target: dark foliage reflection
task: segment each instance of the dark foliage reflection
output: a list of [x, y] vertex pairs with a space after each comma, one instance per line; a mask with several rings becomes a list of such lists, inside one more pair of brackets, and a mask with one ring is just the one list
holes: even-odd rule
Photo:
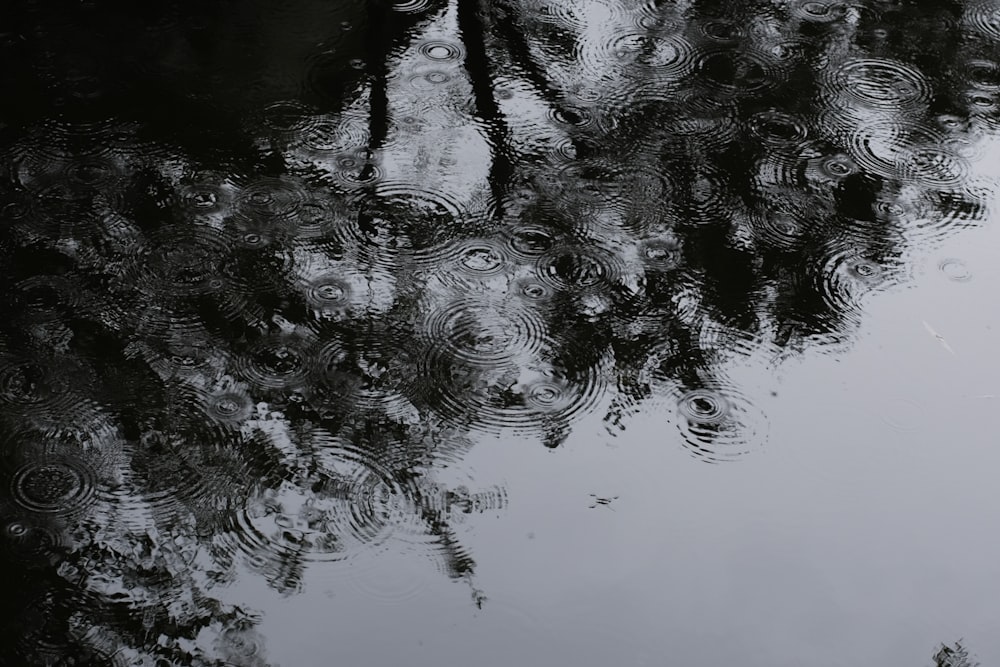
[[[852, 342], [870, 295], [907, 282], [907, 252], [983, 220], [991, 183], [976, 176], [981, 140], [997, 132], [998, 24], [985, 3], [783, 2], [315, 2], [139, 5], [110, 12], [93, 3], [17, 3], [3, 20], [4, 69], [2, 224], [3, 335], [0, 339], [0, 418], [2, 422], [2, 560], [11, 577], [5, 597], [7, 664], [268, 664], [254, 611], [221, 603], [212, 592], [241, 576], [259, 576], [284, 594], [300, 590], [305, 569], [393, 548], [432, 558], [481, 605], [487, 602], [457, 528], [468, 515], [503, 511], [504, 488], [437, 482], [483, 434], [514, 434], [555, 449], [579, 423], [597, 416], [612, 437], [639, 411], [656, 410], [691, 455], [713, 464], [749, 457], [767, 442], [767, 421], [736, 372], [744, 364], [768, 367], [808, 349], [834, 353]], [[936, 654], [938, 665], [969, 664], [961, 646]], [[968, 276], [956, 259], [940, 267], [956, 281]]]

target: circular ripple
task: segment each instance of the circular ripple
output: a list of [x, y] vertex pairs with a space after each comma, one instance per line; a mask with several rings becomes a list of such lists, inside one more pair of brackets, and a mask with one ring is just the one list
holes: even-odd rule
[[510, 228], [505, 234], [506, 245], [514, 256], [523, 259], [535, 259], [551, 249], [556, 243], [556, 235], [547, 227], [536, 225], [526, 224]]
[[453, 79], [453, 73], [447, 70], [441, 69], [425, 69], [411, 76], [407, 79], [407, 83], [418, 91], [431, 90], [442, 85], [450, 83]]
[[294, 100], [287, 100], [273, 103], [265, 107], [260, 114], [258, 122], [265, 132], [271, 135], [287, 141], [297, 139], [303, 134], [312, 132], [316, 127], [318, 119], [315, 109], [299, 102]]
[[478, 301], [462, 299], [437, 307], [424, 318], [422, 329], [423, 335], [432, 346], [431, 358], [441, 356], [457, 359], [467, 364], [491, 366], [536, 354], [546, 341], [545, 324], [538, 313], [529, 309], [491, 304]]
[[789, 8], [791, 16], [797, 19], [817, 23], [828, 23], [845, 19], [849, 9], [848, 4], [827, 0], [820, 1], [812, 0], [801, 0], [796, 2]]
[[779, 111], [772, 110], [756, 114], [749, 119], [749, 128], [752, 134], [765, 143], [779, 145], [788, 145], [800, 143], [807, 137], [808, 131], [806, 124], [795, 116]]
[[199, 217], [209, 217], [216, 216], [220, 218], [229, 213], [236, 191], [236, 187], [224, 178], [210, 175], [204, 176], [193, 182], [185, 182], [178, 186], [175, 192], [175, 200], [179, 208], [185, 213]]
[[848, 156], [844, 154], [835, 154], [821, 157], [815, 160], [814, 165], [817, 170], [823, 179], [828, 179], [834, 181], [839, 181], [858, 173], [858, 165]]
[[141, 314], [137, 333], [142, 341], [129, 345], [125, 354], [131, 358], [140, 358], [162, 377], [194, 377], [211, 375], [216, 369], [220, 370], [225, 367], [229, 359], [227, 352], [219, 348], [215, 339], [200, 327], [178, 331], [169, 321], [164, 327], [163, 315], [155, 308], [152, 316]]
[[43, 521], [38, 523], [18, 517], [6, 520], [0, 524], [0, 549], [5, 555], [29, 567], [45, 564], [58, 555], [66, 545], [62, 535], [55, 530], [45, 526]]
[[206, 226], [199, 226], [190, 228], [164, 227], [139, 246], [133, 254], [131, 273], [136, 277], [139, 289], [148, 294], [182, 297], [219, 292], [225, 289], [228, 283], [228, 276], [224, 273], [233, 240], [230, 235]]
[[686, 141], [694, 143], [706, 150], [716, 149], [726, 145], [736, 138], [739, 127], [735, 120], [736, 106], [732, 100], [721, 99], [703, 91], [684, 91], [672, 96], [670, 100], [652, 100], [635, 117], [630, 126], [635, 128], [632, 132], [638, 136], [648, 133], [649, 114], [664, 118], [663, 122], [670, 126], [670, 133]]
[[760, 449], [766, 442], [766, 420], [747, 398], [732, 386], [717, 382], [682, 393], [677, 399], [678, 428], [684, 441], [684, 447], [694, 457], [710, 463], [719, 463], [737, 461]]
[[337, 273], [330, 273], [311, 279], [307, 284], [305, 294], [307, 302], [314, 307], [322, 311], [339, 311], [346, 310], [353, 302], [353, 289], [350, 282]]
[[251, 182], [240, 190], [237, 196], [237, 202], [244, 214], [266, 220], [292, 220], [298, 214], [303, 203], [308, 197], [304, 189], [293, 183], [275, 178], [263, 178]]
[[225, 665], [247, 665], [260, 664], [264, 655], [264, 638], [258, 633], [247, 627], [230, 627], [220, 632], [216, 642], [216, 647], [226, 660]]
[[114, 161], [99, 157], [80, 157], [67, 164], [64, 169], [64, 175], [74, 185], [95, 190], [103, 189], [112, 186], [120, 180], [123, 175]]
[[429, 40], [421, 43], [418, 47], [418, 52], [423, 56], [428, 59], [439, 62], [458, 62], [464, 59], [465, 55], [464, 49], [461, 43], [441, 40]]
[[567, 97], [578, 102], [583, 105], [590, 105], [598, 102], [603, 98], [604, 93], [600, 87], [584, 82], [569, 85], [566, 90]]
[[604, 252], [597, 248], [578, 246], [557, 246], [539, 257], [536, 264], [536, 270], [539, 278], [558, 290], [573, 290], [601, 285], [610, 285], [617, 284], [621, 278], [622, 268], [616, 258], [608, 252]]
[[[131, 446], [131, 467], [145, 504], [159, 525], [177, 524], [178, 519], [188, 521], [192, 511], [212, 526], [206, 530], [214, 530], [219, 512], [239, 505], [261, 480], [255, 476], [267, 477], [279, 473], [273, 460], [241, 460], [241, 456], [254, 456], [239, 449], [240, 434], [230, 429], [219, 429], [217, 423], [205, 424], [195, 404], [183, 399], [171, 405], [171, 414], [163, 416], [171, 423], [169, 432], [150, 429], [144, 430], [137, 442]], [[254, 480], [247, 476], [247, 465], [253, 465]], [[255, 445], [259, 449], [264, 444], [258, 441]]]
[[413, 14], [423, 12], [431, 6], [432, 0], [394, 0], [389, 4], [393, 11], [406, 14]]
[[[818, 288], [831, 317], [830, 323], [835, 330], [839, 321], [845, 320], [855, 325], [859, 324], [862, 318], [864, 303], [869, 296], [890, 287], [897, 281], [896, 264], [886, 260], [879, 261], [874, 258], [868, 257], [857, 250], [852, 239], [846, 239], [836, 244], [827, 261], [823, 264], [818, 276]], [[851, 333], [834, 330], [834, 333]]]
[[955, 258], [947, 258], [940, 261], [938, 265], [939, 270], [950, 280], [957, 282], [969, 282], [972, 278], [972, 272], [962, 260]]
[[51, 362], [8, 359], [1, 359], [0, 364], [0, 407], [22, 414], [44, 414], [55, 415], [72, 413], [72, 407], [78, 398], [70, 391], [69, 378], [64, 374], [65, 369], [57, 369], [57, 365]]
[[435, 217], [445, 217], [454, 220], [461, 220], [467, 217], [466, 209], [458, 200], [448, 193], [424, 188], [417, 184], [402, 182], [385, 181], [376, 186], [375, 193], [380, 205], [396, 209], [402, 213], [413, 215]]
[[82, 460], [61, 457], [44, 459], [27, 463], [14, 472], [11, 484], [12, 497], [17, 505], [31, 512], [68, 516], [84, 510], [96, 500], [96, 475], [94, 470]]
[[916, 67], [903, 62], [885, 59], [857, 59], [846, 62], [831, 73], [827, 82], [833, 93], [846, 96], [860, 103], [874, 108], [891, 109], [911, 108], [926, 103], [930, 98], [930, 86], [925, 76]]
[[731, 412], [731, 406], [729, 400], [719, 392], [706, 389], [699, 389], [688, 392], [680, 398], [678, 409], [681, 416], [688, 422], [699, 424], [718, 424], [726, 421]]
[[123, 160], [109, 152], [69, 155], [46, 159], [40, 154], [31, 155], [13, 166], [17, 173], [17, 181], [30, 191], [53, 202], [74, 203], [85, 203], [91, 200], [95, 194], [113, 189], [124, 179], [127, 168]]
[[288, 482], [253, 499], [241, 510], [236, 512], [229, 527], [237, 548], [254, 561], [293, 556], [308, 562], [343, 560], [384, 542], [410, 512], [411, 503], [404, 490], [370, 452], [327, 436], [321, 442], [322, 447], [313, 454], [314, 465], [292, 482]]
[[292, 224], [297, 238], [303, 240], [310, 240], [327, 237], [334, 234], [340, 220], [339, 209], [334, 201], [322, 201], [316, 198], [311, 198], [304, 201], [298, 211], [296, 219]]
[[[334, 400], [328, 407], [343, 414], [352, 409], [380, 411], [400, 421], [408, 421], [417, 416], [411, 399], [417, 392], [420, 380], [418, 352], [404, 347], [391, 337], [387, 339], [371, 334], [354, 337], [343, 337], [326, 342], [317, 352], [316, 361], [323, 387]], [[382, 334], [391, 336], [388, 331]]]
[[615, 63], [623, 67], [633, 66], [643, 60], [645, 56], [653, 50], [656, 43], [649, 35], [642, 31], [618, 30], [611, 30], [605, 39], [591, 48], [587, 48], [591, 44], [585, 43], [582, 48], [578, 48], [578, 56], [583, 66], [589, 68], [595, 73], [600, 73], [607, 69], [608, 63]]
[[942, 190], [960, 190], [969, 178], [971, 166], [967, 160], [949, 147], [935, 144], [907, 146], [898, 157], [898, 165], [901, 172], [910, 178], [930, 187]]
[[671, 235], [663, 237], [650, 238], [640, 241], [638, 245], [638, 253], [640, 261], [648, 268], [659, 271], [663, 271], [675, 269], [680, 265], [682, 258], [682, 246], [679, 240]]
[[244, 353], [237, 358], [238, 372], [250, 383], [262, 389], [269, 390], [286, 389], [302, 385], [309, 376], [313, 345], [311, 341], [296, 337], [278, 335], [264, 338], [255, 343]]
[[907, 161], [914, 158], [909, 152], [911, 146], [934, 146], [940, 143], [941, 136], [931, 127], [927, 125], [894, 119], [884, 119], [864, 123], [856, 127], [849, 136], [849, 149], [858, 165], [868, 172], [891, 178], [907, 178]]
[[976, 59], [965, 63], [961, 70], [963, 77], [974, 87], [978, 89], [990, 91], [1000, 91], [1000, 66], [996, 61]]
[[506, 247], [501, 243], [488, 238], [472, 238], [449, 243], [421, 254], [417, 259], [432, 268], [435, 273], [462, 278], [461, 286], [466, 286], [469, 281], [483, 281], [495, 276], [507, 273], [511, 267], [509, 254]]
[[699, 27], [701, 33], [707, 38], [712, 41], [720, 43], [733, 43], [740, 40], [744, 33], [743, 27], [734, 21], [725, 19], [713, 19], [701, 23]]
[[585, 163], [579, 163], [564, 170], [568, 182], [573, 184], [580, 199], [594, 210], [610, 207], [620, 210], [646, 210], [649, 206], [669, 201], [674, 193], [675, 187], [668, 170], [638, 165], [632, 166], [622, 164], [618, 161], [591, 160]]
[[724, 49], [703, 51], [697, 58], [696, 67], [701, 82], [710, 88], [720, 92], [734, 94], [749, 94], [756, 93], [776, 85], [783, 79], [783, 74], [774, 61], [763, 54], [750, 50], [731, 50]]
[[644, 38], [642, 51], [636, 57], [630, 71], [638, 65], [645, 67], [648, 74], [639, 78], [632, 86], [631, 96], [635, 99], [656, 100], [664, 100], [664, 93], [672, 88], [674, 84], [692, 72], [697, 64], [697, 52], [691, 43], [678, 34], [674, 34], [654, 39]]
[[894, 429], [903, 432], [911, 432], [917, 429], [923, 417], [927, 412], [925, 408], [915, 401], [903, 398], [892, 398], [882, 401], [879, 411], [882, 421]]
[[461, 243], [456, 254], [455, 261], [456, 267], [470, 275], [481, 276], [496, 275], [504, 271], [507, 261], [502, 252], [502, 248], [488, 240], [471, 240]]
[[992, 0], [979, 0], [969, 4], [966, 8], [966, 21], [976, 30], [986, 36], [995, 40], [1000, 40], [1000, 7]]
[[533, 17], [542, 22], [553, 24], [561, 28], [575, 32], [587, 25], [586, 17], [579, 15], [582, 11], [580, 7], [560, 0], [530, 0], [524, 4], [522, 11], [528, 16]]
[[250, 418], [254, 411], [254, 404], [251, 398], [244, 392], [237, 390], [225, 390], [211, 393], [204, 397], [203, 409], [210, 418], [223, 425], [230, 426], [238, 426]]
[[785, 213], [777, 212], [762, 215], [756, 222], [754, 228], [757, 238], [768, 247], [786, 250], [796, 249], [800, 244], [807, 231], [807, 226], [804, 220]]
[[551, 367], [521, 367], [511, 364], [501, 364], [488, 367], [470, 365], [457, 359], [443, 359], [428, 368], [428, 377], [431, 383], [435, 410], [444, 418], [459, 425], [494, 432], [510, 429], [541, 432], [555, 437], [554, 447], [569, 426], [592, 412], [603, 396], [606, 386], [604, 369], [595, 366], [586, 368], [571, 375], [562, 369]]
[[532, 277], [526, 277], [515, 280], [511, 285], [511, 293], [516, 298], [528, 304], [546, 304], [551, 297], [555, 294], [555, 290], [548, 285]]
[[557, 162], [571, 162], [577, 158], [577, 149], [574, 140], [569, 137], [561, 137], [556, 139], [553, 143], [550, 153]]
[[360, 148], [355, 150], [342, 153], [336, 156], [331, 167], [328, 171], [336, 180], [340, 184], [349, 190], [353, 190], [374, 184], [384, 179], [384, 172], [378, 164], [375, 156], [365, 148]]
[[71, 275], [38, 275], [21, 281], [14, 286], [14, 298], [18, 306], [35, 315], [46, 312], [61, 311], [74, 316], [87, 312], [90, 302], [85, 291], [81, 289], [77, 276]]
[[978, 118], [992, 128], [997, 126], [996, 114], [1000, 109], [1000, 98], [996, 93], [989, 91], [970, 90], [963, 93], [963, 97], [965, 101], [969, 106], [970, 115]]
[[729, 178], [724, 172], [714, 169], [692, 170], [687, 187], [683, 193], [686, 197], [680, 200], [687, 212], [687, 222], [694, 224], [715, 224], [721, 221], [728, 220], [735, 208], [735, 203], [731, 198], [732, 188], [729, 187]]
[[365, 117], [358, 114], [345, 114], [338, 119], [327, 117], [318, 119], [310, 124], [301, 134], [301, 139], [304, 147], [321, 153], [349, 151], [367, 144], [369, 137]]
[[594, 123], [594, 113], [585, 107], [576, 107], [567, 105], [561, 106], [556, 106], [552, 105], [546, 108], [546, 117], [555, 124], [565, 126], [570, 126], [578, 128], [584, 128], [590, 126]]

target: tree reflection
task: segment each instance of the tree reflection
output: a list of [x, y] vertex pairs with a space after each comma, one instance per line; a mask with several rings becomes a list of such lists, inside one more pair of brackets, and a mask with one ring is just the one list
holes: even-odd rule
[[976, 667], [980, 664], [974, 661], [970, 655], [969, 650], [963, 645], [962, 641], [957, 641], [952, 647], [946, 644], [942, 644], [939, 650], [935, 653], [933, 658], [935, 667]]
[[647, 408], [665, 413], [689, 453], [708, 462], [738, 461], [766, 440], [766, 419], [730, 375], [735, 365], [850, 344], [868, 296], [905, 280], [907, 250], [979, 222], [989, 193], [973, 177], [978, 137], [993, 133], [1000, 72], [994, 43], [957, 3], [898, 8], [880, 3], [593, 3], [537, 2], [318, 3], [303, 1], [283, 8], [252, 1], [226, 15], [184, 3], [109, 17], [87, 2], [56, 13], [18, 2], [4, 36], [5, 53], [32, 64], [3, 74], [19, 100], [4, 116], [2, 389], [4, 565], [20, 575], [4, 605], [25, 623], [7, 628], [6, 647], [34, 664], [267, 664], [252, 612], [220, 603], [211, 592], [250, 571], [286, 595], [300, 590], [307, 569], [354, 558], [408, 534], [482, 605], [473, 559], [456, 528], [466, 515], [503, 509], [504, 490], [438, 483], [483, 433], [515, 433], [557, 448], [580, 420], [602, 411], [611, 434], [628, 428], [630, 415]]

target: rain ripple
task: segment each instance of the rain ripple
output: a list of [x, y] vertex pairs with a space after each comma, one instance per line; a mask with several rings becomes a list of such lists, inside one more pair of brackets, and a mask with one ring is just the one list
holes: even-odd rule
[[863, 58], [848, 61], [835, 69], [827, 76], [826, 84], [833, 96], [844, 96], [858, 103], [877, 109], [912, 109], [927, 103], [930, 98], [930, 86], [925, 76], [913, 66], [900, 61], [872, 58]]
[[564, 368], [539, 364], [520, 365], [509, 363], [486, 366], [470, 364], [459, 359], [441, 359], [428, 369], [436, 411], [447, 420], [460, 426], [496, 433], [511, 429], [517, 432], [543, 433], [549, 446], [556, 446], [575, 422], [592, 413], [601, 400], [607, 388], [606, 369], [599, 365], [592, 365], [571, 374]]
[[228, 550], [241, 554], [249, 564], [260, 568], [270, 562], [282, 562], [290, 559], [308, 562], [337, 561], [355, 557], [367, 550], [379, 547], [392, 535], [395, 526], [412, 513], [412, 507], [403, 488], [370, 452], [325, 434], [320, 434], [316, 440], [318, 447], [312, 456], [315, 464], [296, 478], [249, 500], [244, 506], [230, 515], [224, 535], [219, 538]]
[[442, 355], [471, 365], [491, 367], [522, 358], [530, 358], [539, 353], [547, 340], [546, 325], [536, 310], [513, 306], [502, 306], [469, 299], [459, 299], [435, 308], [425, 316], [421, 329], [432, 350], [428, 362], [433, 368], [435, 360]]
[[677, 410], [678, 426], [685, 448], [692, 456], [709, 463], [720, 463], [737, 461], [755, 452], [764, 446], [767, 436], [767, 422], [763, 415], [744, 394], [731, 384], [723, 381], [711, 381], [700, 387], [680, 393], [677, 397]]

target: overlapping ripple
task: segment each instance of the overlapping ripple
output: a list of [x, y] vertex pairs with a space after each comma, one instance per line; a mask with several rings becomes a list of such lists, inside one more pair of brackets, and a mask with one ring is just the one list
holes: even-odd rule
[[852, 238], [848, 237], [830, 245], [826, 260], [819, 269], [815, 278], [819, 292], [828, 308], [832, 319], [830, 324], [835, 330], [840, 317], [854, 326], [860, 324], [866, 300], [876, 293], [887, 290], [900, 282], [902, 269], [898, 256], [877, 256], [877, 250], [867, 251], [857, 247]]
[[258, 126], [265, 134], [288, 143], [297, 141], [304, 135], [309, 135], [318, 130], [320, 119], [317, 110], [296, 100], [284, 100], [267, 105], [254, 120], [254, 125]]
[[[848, 147], [854, 159], [865, 171], [890, 178], [901, 179], [909, 175], [907, 170], [916, 166], [910, 164], [916, 158], [910, 150], [915, 147], [931, 147], [940, 145], [941, 137], [930, 125], [898, 119], [879, 119], [857, 125], [850, 133]], [[925, 169], [933, 174], [933, 158]], [[942, 165], [942, 169], [947, 169], [947, 165]]]
[[71, 516], [84, 511], [96, 500], [97, 473], [83, 460], [73, 457], [47, 457], [24, 464], [14, 471], [11, 482], [11, 496], [18, 506], [32, 513], [57, 514], [64, 516]]
[[317, 344], [307, 336], [285, 335], [279, 334], [264, 337], [249, 345], [236, 359], [237, 370], [239, 375], [252, 385], [262, 390], [289, 390], [303, 385], [310, 376], [312, 358]]
[[307, 562], [341, 560], [357, 556], [366, 550], [379, 547], [391, 536], [396, 525], [412, 514], [412, 503], [390, 471], [384, 468], [372, 453], [338, 438], [324, 434], [319, 440], [320, 447], [312, 454], [313, 464], [295, 483], [286, 482], [253, 498], [229, 517], [226, 534], [221, 538], [224, 543], [250, 560], [294, 558]]
[[805, 122], [793, 115], [776, 110], [771, 110], [757, 113], [749, 119], [748, 127], [753, 135], [764, 143], [780, 146], [785, 145], [795, 145], [805, 140], [808, 134], [808, 128]]
[[411, 422], [417, 415], [412, 399], [420, 393], [420, 360], [418, 351], [404, 346], [388, 332], [385, 338], [374, 333], [333, 337], [321, 344], [314, 356], [318, 379], [326, 397], [325, 410], [336, 411], [337, 416], [345, 416], [354, 410], [381, 412], [401, 422]]
[[699, 76], [699, 83], [714, 92], [726, 95], [738, 96], [755, 94], [774, 87], [781, 83], [785, 77], [784, 70], [777, 61], [763, 53], [748, 49], [717, 49], [703, 50], [697, 57], [695, 70]]
[[229, 263], [229, 256], [234, 239], [227, 233], [208, 226], [199, 225], [188, 227], [164, 227], [139, 244], [132, 252], [131, 265], [126, 274], [139, 290], [151, 296], [185, 297], [208, 294], [225, 290], [228, 277], [225, 269]]
[[281, 223], [293, 220], [299, 213], [302, 205], [309, 197], [304, 188], [289, 180], [274, 178], [260, 178], [250, 181], [238, 189], [236, 196], [236, 203], [244, 214], [274, 223]]
[[344, 113], [338, 117], [328, 116], [320, 116], [309, 124], [300, 134], [301, 143], [307, 152], [311, 151], [321, 155], [352, 150], [362, 146], [367, 145], [369, 137], [366, 117], [357, 113]]
[[[38, 357], [25, 359], [19, 355], [0, 358], [0, 411], [15, 417], [37, 416], [57, 418], [77, 413], [81, 396], [75, 392], [68, 369], [57, 360]], [[75, 385], [80, 390], [86, 386]]]
[[493, 279], [509, 274], [513, 269], [509, 250], [500, 240], [489, 238], [468, 238], [446, 243], [420, 254], [416, 259], [420, 266], [433, 267], [433, 272], [444, 284], [461, 289], [485, 289], [496, 284]]
[[487, 366], [469, 363], [461, 359], [442, 358], [430, 367], [427, 374], [431, 384], [434, 409], [445, 419], [464, 428], [480, 429], [489, 432], [501, 432], [507, 429], [557, 436], [557, 443], [572, 424], [591, 413], [600, 402], [607, 388], [607, 382], [602, 367], [592, 366], [570, 376], [564, 369], [534, 364], [521, 366], [511, 362]]
[[850, 7], [850, 3], [845, 3], [834, 0], [798, 0], [789, 5], [789, 14], [793, 17], [800, 20], [815, 23], [830, 23], [844, 20]]
[[542, 225], [525, 224], [510, 227], [504, 234], [507, 246], [512, 255], [521, 260], [533, 260], [552, 248], [557, 242], [557, 237], [548, 226]]
[[993, 0], [976, 0], [965, 7], [965, 20], [972, 28], [985, 36], [994, 40], [1000, 41], [1000, 9]]
[[837, 97], [844, 96], [855, 102], [876, 109], [912, 109], [927, 103], [930, 98], [931, 90], [927, 79], [920, 70], [908, 63], [889, 59], [869, 58], [858, 58], [846, 62], [830, 72], [826, 81], [830, 94]]
[[578, 245], [561, 245], [552, 248], [539, 257], [536, 263], [537, 276], [556, 290], [575, 290], [599, 286], [606, 286], [618, 284], [622, 277], [624, 269], [615, 253], [597, 247]]
[[442, 356], [476, 366], [491, 367], [537, 354], [546, 342], [546, 325], [536, 309], [491, 303], [474, 299], [461, 298], [435, 306], [425, 316], [421, 324], [421, 331], [431, 348], [431, 362]]

